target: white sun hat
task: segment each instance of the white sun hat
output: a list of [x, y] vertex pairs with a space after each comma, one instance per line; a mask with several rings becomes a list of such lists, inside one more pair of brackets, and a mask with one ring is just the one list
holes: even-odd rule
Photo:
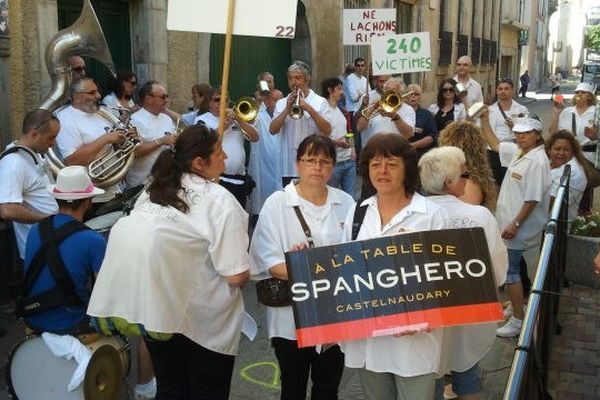
[[54, 198], [61, 200], [75, 200], [93, 197], [104, 193], [103, 189], [97, 188], [93, 185], [85, 167], [81, 166], [69, 166], [60, 170], [57, 177], [56, 184], [48, 185], [47, 189]]
[[523, 118], [518, 118], [514, 120], [514, 125], [512, 131], [516, 133], [519, 132], [528, 132], [534, 130], [541, 132], [543, 131], [543, 127], [542, 122], [534, 118], [527, 117]]

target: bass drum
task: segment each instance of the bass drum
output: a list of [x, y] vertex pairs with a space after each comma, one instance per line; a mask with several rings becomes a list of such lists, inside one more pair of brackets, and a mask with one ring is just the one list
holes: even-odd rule
[[95, 231], [96, 231], [104, 236], [107, 241], [110, 231], [110, 230], [115, 223], [121, 218], [127, 215], [124, 211], [117, 211], [98, 216], [87, 221], [84, 224]]
[[129, 346], [126, 340], [120, 337], [103, 337], [85, 346], [92, 351], [92, 357], [87, 367], [84, 382], [72, 392], [68, 391], [67, 386], [77, 367], [77, 362], [73, 359], [69, 360], [53, 355], [40, 335], [32, 335], [17, 344], [10, 353], [6, 370], [6, 380], [10, 398], [17, 400], [117, 400], [126, 385], [126, 380], [130, 367], [130, 359]]

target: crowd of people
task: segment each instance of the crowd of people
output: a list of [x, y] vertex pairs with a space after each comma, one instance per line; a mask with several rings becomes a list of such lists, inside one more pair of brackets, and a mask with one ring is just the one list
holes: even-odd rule
[[[556, 102], [547, 143], [541, 121], [515, 100], [515, 86], [509, 78], [496, 82], [496, 102], [484, 107], [481, 85], [470, 76], [471, 60], [465, 56], [458, 58], [456, 76], [441, 79], [435, 103], [421, 104], [422, 87], [385, 75], [368, 77], [366, 60], [358, 58], [339, 76], [322, 80], [320, 95], [312, 90], [310, 65], [296, 60], [287, 68], [287, 96], [276, 86], [272, 74], [264, 71], [257, 76], [257, 116], [250, 121], [230, 104], [222, 116], [218, 106], [228, 91], [202, 83], [192, 86], [193, 111], [181, 114], [169, 109], [166, 86], [152, 79], [137, 89], [137, 77], [131, 72], [120, 72], [103, 98], [94, 80], [86, 76], [84, 59], [72, 56], [70, 100], [56, 113], [34, 109], [25, 116], [21, 136], [0, 155], [0, 217], [13, 223], [24, 274], [24, 295], [19, 301], [28, 331], [76, 335], [90, 333], [100, 320], [118, 318], [143, 327], [138, 354], [140, 369], [135, 395], [140, 399], [228, 399], [235, 357], [238, 352], [244, 307], [241, 289], [249, 280], [275, 279], [284, 285], [289, 280], [285, 252], [416, 231], [479, 227], [485, 230], [496, 285], [507, 290], [511, 304], [504, 310], [507, 322], [413, 331], [311, 347], [299, 348], [292, 306], [267, 307], [267, 332], [281, 371], [281, 399], [305, 399], [310, 376], [312, 399], [336, 399], [344, 367], [357, 369], [366, 399], [443, 399], [444, 376], [449, 374], [453, 391], [462, 399], [478, 399], [481, 387], [478, 364], [498, 336], [510, 338], [520, 334], [526, 296], [527, 267], [522, 253], [538, 248], [564, 165], [571, 165], [569, 221], [591, 207], [590, 183], [597, 173], [589, 161], [595, 150], [599, 127], [589, 124], [597, 100], [586, 83], [578, 84], [571, 108]], [[102, 151], [109, 153], [126, 141], [135, 141], [132, 165], [120, 181], [96, 187], [85, 172]], [[131, 213], [115, 222], [108, 240], [80, 223], [124, 190], [142, 187]], [[54, 182], [44, 156], [53, 147], [65, 163]], [[114, 130], [105, 111], [126, 127]], [[483, 111], [472, 115], [467, 111], [479, 102]], [[215, 131], [224, 118], [222, 136]], [[354, 222], [358, 211], [363, 215], [360, 224]]]

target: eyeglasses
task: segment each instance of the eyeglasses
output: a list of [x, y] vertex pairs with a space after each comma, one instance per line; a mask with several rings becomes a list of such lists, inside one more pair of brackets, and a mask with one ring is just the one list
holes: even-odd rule
[[462, 173], [461, 172], [460, 178], [469, 179], [470, 177], [470, 171], [467, 170]]
[[221, 98], [219, 97], [217, 98], [211, 98], [211, 101], [214, 102], [220, 102]]
[[414, 92], [414, 91], [410, 93], [410, 97], [414, 96], [417, 97], [415, 96], [420, 96], [421, 94], [422, 93]]
[[138, 85], [137, 84], [137, 81], [129, 81], [127, 82], [134, 86]]
[[86, 67], [84, 66], [77, 66], [79, 67], [75, 67], [71, 68], [72, 70], [77, 72], [81, 72], [86, 70]]
[[448, 88], [444, 87], [443, 89], [442, 87], [442, 92], [447, 93], [453, 92], [455, 91], [454, 88]]
[[161, 100], [165, 100], [169, 98], [169, 95], [167, 94], [159, 95], [151, 94], [152, 97], [157, 97], [163, 99]]
[[313, 158], [303, 159], [302, 158], [299, 160], [304, 162], [308, 165], [312, 167], [316, 167], [318, 165], [324, 167], [330, 167], [334, 164], [332, 160], [320, 159]]
[[96, 89], [92, 90], [84, 91], [78, 91], [74, 93], [81, 93], [90, 95], [95, 94], [100, 92]]

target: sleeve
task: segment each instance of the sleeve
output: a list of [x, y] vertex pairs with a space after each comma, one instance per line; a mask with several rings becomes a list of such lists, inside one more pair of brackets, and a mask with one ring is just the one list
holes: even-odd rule
[[480, 84], [478, 83], [477, 82], [478, 87], [477, 89], [477, 93], [476, 102], [482, 102], [484, 101], [483, 96], [482, 88]]
[[285, 97], [277, 101], [274, 111], [273, 118], [274, 119], [282, 113], [285, 109], [287, 102], [287, 97]]
[[431, 145], [433, 146], [437, 146], [437, 141], [439, 134], [439, 132], [437, 126], [433, 117], [430, 113], [428, 113], [423, 115], [426, 119], [426, 131], [427, 135], [432, 137], [434, 141], [435, 142]]
[[518, 150], [518, 146], [516, 144], [507, 142], [499, 142], [499, 156], [502, 167], [508, 167], [508, 166], [514, 157]]
[[404, 103], [403, 103], [397, 113], [402, 119], [403, 121], [409, 125], [414, 129], [416, 122], [416, 115], [415, 110], [411, 107]]
[[94, 273], [98, 273], [101, 267], [106, 251], [106, 241], [103, 236], [95, 232], [92, 232], [93, 234], [90, 241], [91, 255], [91, 268]]
[[233, 196], [221, 198], [224, 207], [216, 207], [212, 209], [220, 215], [210, 215], [213, 226], [208, 251], [216, 271], [222, 276], [232, 276], [247, 270], [250, 264], [247, 250], [249, 242], [247, 231], [248, 231], [247, 217]]
[[258, 222], [255, 228], [250, 247], [251, 266], [250, 270], [252, 276], [269, 275], [268, 270], [275, 265], [285, 262], [285, 258], [286, 244], [282, 235], [283, 223], [276, 214], [279, 207], [279, 202], [286, 199], [277, 192], [268, 198], [262, 208]]
[[0, 203], [23, 203], [23, 191], [25, 184], [25, 177], [24, 168], [19, 166], [19, 154], [14, 154], [7, 155], [0, 163], [0, 182], [3, 182], [0, 186]]
[[542, 163], [535, 160], [531, 165], [528, 170], [525, 177], [525, 186], [524, 201], [531, 201], [542, 202], [544, 194], [546, 196], [551, 185], [550, 173], [548, 165], [542, 165]]
[[138, 118], [135, 114], [131, 119], [131, 124], [135, 127], [142, 142], [149, 142], [152, 140], [149, 134], [147, 127], [140, 118]]
[[437, 104], [435, 103], [431, 104], [427, 107], [427, 108], [430, 113], [434, 116], [436, 115], [439, 110], [439, 108]]
[[73, 122], [71, 118], [64, 118], [60, 120], [60, 130], [56, 139], [56, 142], [62, 156], [65, 158], [72, 154], [84, 144], [80, 133], [77, 128], [76, 124]]

